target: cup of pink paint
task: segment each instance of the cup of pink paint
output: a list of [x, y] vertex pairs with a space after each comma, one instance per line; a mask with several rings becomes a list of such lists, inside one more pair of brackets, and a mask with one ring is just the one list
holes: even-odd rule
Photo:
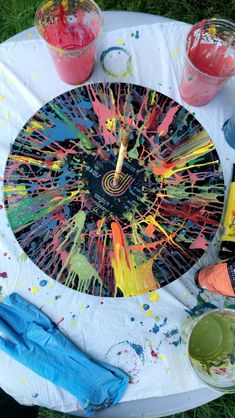
[[46, 0], [38, 7], [35, 17], [35, 23], [40, 36], [46, 42], [58, 73], [61, 79], [69, 84], [75, 85], [84, 83], [89, 77], [93, 71], [97, 41], [101, 33], [103, 25], [103, 20], [100, 9], [96, 3], [92, 0]]
[[189, 104], [195, 106], [202, 106], [208, 103], [215, 97], [217, 93], [232, 76], [235, 75], [235, 23], [226, 20], [213, 18], [213, 19], [204, 20], [194, 25], [189, 32], [186, 41], [186, 51], [185, 64], [180, 89], [180, 96]]

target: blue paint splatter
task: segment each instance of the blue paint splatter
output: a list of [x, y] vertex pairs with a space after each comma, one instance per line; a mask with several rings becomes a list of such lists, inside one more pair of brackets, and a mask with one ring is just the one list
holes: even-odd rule
[[48, 282], [46, 281], [48, 280], [41, 280], [39, 283], [40, 286], [42, 287], [46, 286]]
[[155, 323], [152, 329], [152, 330], [155, 334], [158, 333], [160, 328], [158, 328], [160, 327], [156, 324]]
[[126, 341], [135, 351], [138, 356], [143, 358], [143, 347], [140, 345], [134, 343], [130, 343], [127, 341]]
[[149, 310], [150, 306], [148, 304], [144, 304], [143, 307], [144, 310]]
[[139, 39], [140, 35], [139, 37], [139, 32], [137, 29], [136, 33], [133, 33], [132, 31], [131, 36], [134, 37], [136, 38], [134, 39]]
[[130, 319], [132, 322], [136, 320], [135, 319], [134, 317], [130, 317], [132, 318]]

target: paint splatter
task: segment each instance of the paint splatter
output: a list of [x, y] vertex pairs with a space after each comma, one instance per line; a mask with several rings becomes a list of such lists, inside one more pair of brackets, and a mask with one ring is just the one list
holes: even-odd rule
[[19, 261], [25, 262], [28, 258], [27, 254], [24, 252], [22, 253], [21, 254], [18, 258]]
[[158, 292], [151, 292], [149, 297], [151, 302], [157, 302], [160, 298], [160, 296]]
[[140, 35], [139, 37], [139, 32], [137, 29], [135, 33], [131, 33], [131, 36], [135, 38], [135, 39], [139, 39]]
[[179, 48], [177, 48], [173, 51], [172, 55], [175, 57], [177, 57], [179, 54]]
[[48, 282], [47, 280], [40, 280], [39, 285], [42, 287], [46, 286]]
[[106, 361], [114, 365], [127, 373], [130, 377], [130, 383], [136, 384], [139, 380], [138, 378], [141, 366], [144, 364], [144, 349], [140, 344], [132, 343], [128, 341], [122, 341], [110, 347], [106, 354]]
[[[70, 91], [54, 99], [39, 110], [25, 125], [15, 140], [7, 161], [4, 183], [4, 200], [10, 225], [25, 254], [45, 273], [58, 282], [79, 291], [99, 296], [126, 297], [150, 292], [150, 302], [156, 302], [160, 296], [154, 291], [183, 275], [202, 255], [214, 236], [218, 226], [223, 208], [224, 184], [219, 159], [212, 142], [198, 121], [181, 106], [162, 94], [144, 87], [121, 83], [86, 85]], [[123, 179], [116, 190], [110, 192], [110, 180], [114, 172], [120, 141], [119, 131], [126, 126], [131, 130], [127, 159], [124, 164]], [[146, 303], [148, 315], [152, 316], [153, 312]], [[36, 292], [40, 289], [36, 287], [31, 290]]]
[[158, 358], [158, 353], [152, 349], [151, 352], [151, 356], [155, 358]]
[[0, 272], [0, 278], [2, 278], [6, 279], [8, 277], [7, 272]]

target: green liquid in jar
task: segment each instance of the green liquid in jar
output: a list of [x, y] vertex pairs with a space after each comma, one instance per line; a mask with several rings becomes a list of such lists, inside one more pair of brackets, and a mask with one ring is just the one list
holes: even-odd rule
[[227, 316], [220, 313], [214, 313], [206, 316], [200, 320], [195, 326], [191, 334], [189, 344], [189, 355], [194, 359], [202, 361], [214, 360], [222, 358], [227, 353], [231, 353], [233, 350], [233, 344], [234, 332], [231, 319]]

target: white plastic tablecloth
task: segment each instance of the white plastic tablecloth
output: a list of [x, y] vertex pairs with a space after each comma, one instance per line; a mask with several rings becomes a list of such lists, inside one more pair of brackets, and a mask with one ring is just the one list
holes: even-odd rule
[[[189, 369], [180, 344], [180, 328], [183, 321], [188, 315], [187, 310], [200, 304], [205, 310], [208, 302], [220, 307], [232, 305], [231, 299], [198, 291], [193, 282], [194, 272], [201, 266], [217, 260], [217, 236], [199, 262], [178, 280], [155, 292], [137, 297], [115, 299], [95, 297], [77, 292], [57, 283], [48, 277], [33, 264], [22, 251], [8, 224], [1, 192], [0, 199], [0, 283], [1, 297], [14, 291], [20, 294], [39, 307], [56, 323], [60, 322], [59, 326], [62, 331], [83, 350], [97, 359], [111, 363], [131, 374], [132, 380], [120, 402], [186, 392], [203, 387]], [[115, 81], [129, 82], [152, 88], [172, 98], [193, 112], [213, 140], [220, 158], [224, 173], [225, 183], [229, 185], [235, 153], [226, 143], [221, 128], [224, 122], [231, 114], [234, 107], [235, 95], [235, 79], [230, 80], [226, 86], [211, 103], [201, 108], [193, 108], [181, 101], [178, 88], [182, 74], [184, 54], [184, 42], [189, 25], [177, 22], [167, 22], [119, 30], [107, 33], [101, 40], [97, 56], [97, 63], [91, 78], [86, 82]], [[19, 131], [31, 115], [52, 98], [72, 88], [59, 80], [46, 48], [42, 41], [31, 39], [28, 32], [26, 38], [18, 42], [10, 41], [3, 43], [0, 47], [0, 179], [2, 187], [5, 166], [10, 147]], [[66, 412], [80, 409], [77, 400], [67, 392], [38, 376], [0, 351], [0, 386], [22, 403], [39, 405]], [[105, 55], [103, 66], [99, 58]], [[42, 279], [46, 280], [46, 285], [40, 286]]]

